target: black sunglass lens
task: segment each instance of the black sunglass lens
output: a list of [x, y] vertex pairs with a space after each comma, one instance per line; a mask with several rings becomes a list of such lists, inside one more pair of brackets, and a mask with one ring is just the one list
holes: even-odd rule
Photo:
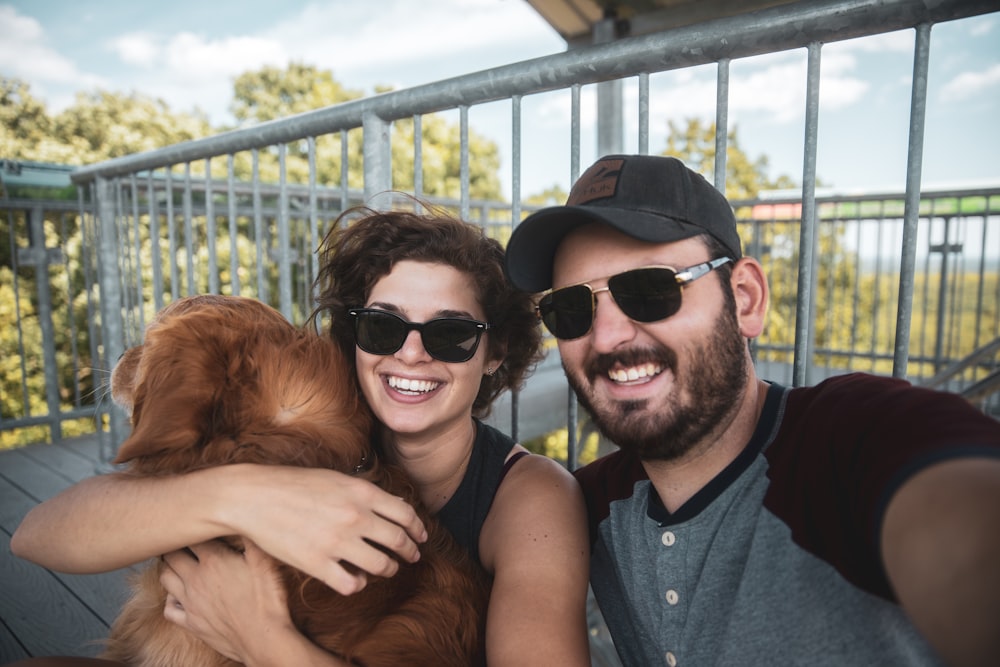
[[617, 306], [630, 318], [640, 322], [655, 322], [671, 316], [679, 310], [681, 303], [681, 289], [676, 280], [676, 272], [666, 268], [647, 268], [630, 271], [611, 277], [607, 282]]
[[586, 334], [590, 329], [593, 319], [593, 298], [590, 289], [585, 285], [577, 285], [555, 291], [542, 298], [539, 303], [539, 312], [545, 325], [554, 336], [564, 340], [577, 338]]
[[422, 339], [425, 348], [430, 355], [445, 362], [461, 362], [468, 361], [475, 354], [481, 331], [477, 324], [471, 321], [456, 319], [441, 319], [430, 321], [423, 326]]
[[405, 322], [392, 314], [370, 311], [358, 313], [355, 330], [357, 343], [364, 350], [373, 354], [383, 355], [395, 353], [402, 345], [405, 340], [407, 332]]

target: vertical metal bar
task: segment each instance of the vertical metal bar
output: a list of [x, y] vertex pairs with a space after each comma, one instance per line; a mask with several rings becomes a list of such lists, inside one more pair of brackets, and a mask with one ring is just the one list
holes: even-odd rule
[[870, 345], [870, 369], [873, 373], [877, 370], [878, 348], [881, 301], [881, 285], [883, 273], [883, 238], [886, 226], [885, 211], [885, 201], [880, 203], [879, 219], [876, 236], [876, 254], [875, 273], [871, 319], [872, 323], [872, 329]]
[[815, 312], [817, 223], [815, 193], [819, 100], [821, 45], [815, 42], [808, 45], [808, 62], [804, 163], [803, 167], [802, 216], [800, 235], [800, 248], [797, 307], [796, 313], [795, 348], [793, 367], [793, 385], [802, 386], [810, 382], [812, 360], [814, 316]]
[[729, 85], [730, 59], [723, 59], [718, 62], [717, 68], [715, 153], [714, 168], [714, 184], [717, 190], [726, 194], [727, 167]]
[[[855, 268], [853, 282], [851, 317], [852, 322], [859, 322], [860, 306], [862, 256], [861, 252], [862, 240], [861, 203], [855, 208], [855, 239], [854, 262]], [[850, 334], [850, 350], [847, 362], [847, 368], [853, 368], [857, 344], [857, 326], [852, 326]]]
[[984, 307], [985, 288], [987, 235], [988, 221], [985, 209], [982, 218], [982, 232], [979, 246], [980, 250], [980, 257], [978, 270], [977, 289], [974, 338], [973, 343], [973, 349], [979, 349], [981, 342], [982, 319]]
[[340, 131], [341, 145], [341, 172], [340, 176], [341, 190], [341, 211], [347, 210], [350, 204], [349, 201], [349, 132], [345, 129]]
[[[623, 148], [623, 86], [620, 78], [609, 81], [604, 81], [596, 84], [597, 98], [597, 135], [599, 156], [621, 153]], [[616, 39], [616, 20], [609, 17], [601, 20], [594, 24], [592, 32], [594, 44], [609, 43]]]
[[[31, 416], [31, 407], [27, 382], [27, 373], [24, 334], [24, 321], [21, 310], [20, 285], [19, 254], [16, 250], [17, 246], [15, 231], [16, 224], [13, 218], [12, 211], [8, 208], [8, 234], [9, 240], [8, 245], [11, 261], [15, 316], [17, 324], [17, 331], [21, 386], [22, 409], [25, 416]], [[30, 227], [30, 218], [24, 222]], [[24, 215], [29, 216], [31, 212], [23, 211]]]
[[571, 126], [570, 130], [571, 134], [570, 141], [570, 179], [571, 187], [580, 174], [580, 153], [581, 131], [581, 84], [574, 84], [571, 88]]
[[[316, 137], [309, 137], [307, 141], [309, 171], [308, 184], [309, 214], [309, 242], [310, 272], [305, 282], [306, 286], [312, 284], [319, 273], [319, 255], [318, 251], [319, 241], [319, 229], [317, 189], [316, 152]], [[305, 312], [311, 312], [313, 301], [306, 305]], [[312, 299], [314, 295], [310, 294], [308, 298]]]
[[[511, 99], [512, 142], [511, 149], [511, 230], [521, 222], [521, 204], [522, 118], [521, 95], [514, 95]], [[515, 389], [511, 396], [511, 438], [516, 442], [519, 438], [519, 402], [520, 392]]]
[[949, 248], [951, 232], [951, 215], [943, 216], [944, 230], [941, 253], [940, 276], [938, 287], [936, 322], [936, 330], [933, 365], [935, 374], [941, 371], [947, 362], [944, 356], [944, 349], [946, 308], [949, 277]]
[[187, 256], [187, 263], [188, 279], [187, 294], [192, 295], [198, 292], [195, 278], [193, 226], [193, 212], [191, 170], [190, 162], [186, 162], [184, 176], [184, 197], [183, 201], [184, 215], [185, 245]]
[[237, 204], [237, 196], [235, 188], [235, 158], [234, 154], [229, 154], [227, 161], [227, 199], [230, 254], [230, 294], [238, 296], [241, 292], [241, 288], [239, 272], [240, 268], [239, 253], [239, 238]]
[[58, 368], [55, 351], [56, 347], [54, 329], [52, 318], [52, 306], [49, 263], [49, 253], [47, 247], [44, 220], [44, 210], [40, 204], [35, 204], [27, 211], [31, 243], [27, 253], [30, 257], [20, 263], [34, 268], [36, 278], [37, 322], [41, 332], [43, 367], [47, 413], [51, 441], [56, 442], [62, 438], [59, 389]]
[[165, 176], [166, 212], [167, 217], [168, 239], [168, 246], [170, 262], [171, 296], [173, 300], [179, 299], [180, 291], [180, 279], [179, 275], [176, 221], [174, 206], [174, 197], [172, 176], [173, 166], [167, 166]]
[[391, 164], [390, 123], [372, 113], [365, 113], [363, 117], [364, 193], [365, 201], [370, 203], [375, 195], [392, 190]]
[[903, 230], [903, 240], [892, 376], [900, 378], [906, 378], [909, 352], [910, 324], [916, 260], [916, 243], [918, 229], [922, 167], [924, 130], [926, 118], [926, 101], [930, 46], [930, 24], [921, 24], [916, 27], [911, 99]]
[[[96, 198], [98, 222], [98, 269], [100, 290], [101, 326], [101, 338], [103, 342], [104, 358], [98, 362], [109, 378], [112, 365], [124, 351], [124, 331], [122, 315], [122, 294], [118, 260], [118, 232], [112, 184], [108, 179], [98, 176], [96, 180]], [[116, 406], [109, 406], [110, 412], [109, 417], [112, 449], [116, 450], [129, 430], [124, 412]], [[102, 446], [101, 459], [107, 465], [113, 457], [114, 451], [104, 451]]]
[[212, 294], [219, 294], [220, 290], [217, 251], [217, 221], [215, 215], [214, 198], [211, 169], [211, 158], [205, 158], [205, 209], [208, 262], [208, 291]]
[[144, 329], [143, 286], [140, 223], [138, 196], [138, 184], [136, 174], [132, 173], [129, 178], [129, 191], [131, 195], [133, 247], [134, 256], [131, 260], [130, 266], [135, 282], [135, 303], [138, 316], [138, 328], [137, 333]]
[[151, 261], [153, 290], [152, 298], [154, 311], [159, 311], [163, 306], [163, 295], [164, 289], [163, 280], [162, 257], [160, 223], [159, 213], [154, 184], [154, 173], [151, 169], [147, 174], [147, 199], [149, 219], [149, 244]]
[[423, 165], [422, 116], [418, 114], [413, 116], [414, 140], [414, 194], [418, 199], [422, 197], [424, 192], [423, 173]]
[[254, 221], [254, 233], [257, 286], [257, 298], [266, 303], [270, 301], [267, 277], [265, 266], [266, 252], [264, 241], [263, 207], [260, 184], [259, 163], [259, 150], [255, 148], [252, 152], [252, 202]]
[[278, 226], [279, 297], [280, 311], [289, 320], [293, 320], [292, 301], [291, 256], [289, 223], [289, 202], [287, 182], [287, 145], [283, 143], [278, 145], [279, 169], [279, 201]]
[[[580, 102], [581, 98], [581, 88], [580, 84], [574, 84], [571, 89], [571, 146], [570, 183], [575, 183], [580, 174], [580, 140], [581, 118]], [[576, 395], [572, 388], [568, 388], [567, 393], [567, 466], [570, 471], [575, 470], [578, 464], [579, 453], [578, 430], [578, 403]]]
[[[79, 269], [81, 256], [86, 254], [85, 248], [81, 246], [81, 250], [71, 259], [68, 255], [64, 257], [64, 278], [67, 319], [70, 328], [69, 332], [73, 372], [73, 378], [80, 378], [80, 358], [78, 342], [79, 336], [75, 312], [75, 300], [76, 294], [72, 291], [74, 270]], [[69, 233], [66, 228], [66, 220], [67, 214], [60, 215], [60, 234], [61, 244], [64, 248], [69, 238]], [[73, 386], [73, 405], [78, 408], [82, 404], [79, 381], [74, 381]], [[79, 228], [79, 237], [82, 241], [85, 237], [83, 220], [81, 214]], [[78, 198], [80, 192], [78, 188]]]
[[639, 74], [638, 83], [638, 153], [642, 155], [649, 155], [649, 116], [650, 112], [649, 91], [649, 72], [643, 72]]
[[470, 216], [469, 168], [469, 108], [466, 104], [459, 107], [460, 117], [460, 217], [464, 220], [468, 220]]
[[[81, 224], [85, 226], [84, 237], [84, 283], [86, 291], [87, 328], [88, 334], [90, 358], [98, 377], [94, 384], [95, 391], [104, 393], [106, 376], [99, 372], [105, 368], [101, 360], [101, 342], [103, 330], [103, 323], [99, 323], [95, 301], [103, 302], [103, 299], [95, 299], [94, 280], [100, 280], [99, 241], [97, 182], [93, 181], [88, 185], [90, 208], [89, 213], [84, 209], [82, 189], [78, 189], [78, 199], [81, 215]], [[110, 402], [103, 402], [96, 407], [98, 420], [99, 444], [99, 460], [105, 462], [110, 460], [114, 448], [118, 443], [106, 429], [103, 415], [110, 415]]]

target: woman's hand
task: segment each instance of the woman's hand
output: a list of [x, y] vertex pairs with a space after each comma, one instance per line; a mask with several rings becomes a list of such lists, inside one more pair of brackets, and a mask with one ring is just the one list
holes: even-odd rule
[[[420, 556], [418, 545], [427, 539], [426, 531], [412, 505], [363, 479], [329, 470], [276, 466], [226, 466], [239, 469], [233, 486], [223, 493], [236, 495], [221, 505], [222, 519], [232, 533], [247, 536], [270, 555], [319, 579], [338, 592], [348, 595], [363, 589], [367, 582], [366, 573], [389, 577], [397, 572], [399, 562], [372, 544], [382, 545], [405, 561], [416, 562]], [[343, 561], [355, 565], [361, 572], [353, 573], [343, 566]]]
[[183, 627], [223, 655], [240, 663], [247, 663], [264, 646], [269, 652], [286, 637], [297, 635], [289, 614], [285, 592], [271, 560], [251, 542], [247, 541], [245, 552], [241, 554], [219, 541], [212, 541], [164, 555], [165, 566], [159, 580], [168, 594], [164, 614], [166, 619]]

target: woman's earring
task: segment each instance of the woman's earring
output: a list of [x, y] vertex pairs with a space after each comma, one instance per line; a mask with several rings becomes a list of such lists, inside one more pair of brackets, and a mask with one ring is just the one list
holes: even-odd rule
[[494, 374], [495, 370], [493, 366], [489, 366], [486, 371], [486, 375], [492, 377]]

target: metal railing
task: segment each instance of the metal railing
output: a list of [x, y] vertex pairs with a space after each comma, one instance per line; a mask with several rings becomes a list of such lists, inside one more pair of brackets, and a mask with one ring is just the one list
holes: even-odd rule
[[[502, 241], [528, 210], [521, 193], [524, 100], [549, 91], [569, 91], [569, 159], [571, 180], [581, 172], [581, 92], [584, 86], [631, 79], [637, 83], [638, 151], [650, 153], [650, 74], [709, 64], [717, 66], [715, 185], [724, 190], [730, 63], [735, 59], [790, 49], [807, 51], [806, 121], [801, 192], [787, 201], [736, 202], [748, 253], [762, 258], [777, 295], [768, 332], [756, 345], [757, 363], [770, 366], [789, 384], [806, 384], [826, 374], [859, 368], [919, 380], [968, 355], [969, 334], [981, 345], [997, 332], [996, 257], [988, 252], [997, 245], [997, 190], [922, 194], [920, 182], [931, 24], [997, 11], [995, 0], [954, 0], [930, 4], [919, 0], [815, 0], [593, 46], [337, 105], [207, 138], [81, 168], [72, 175], [80, 193], [78, 217], [86, 261], [76, 260], [89, 278], [86, 301], [94, 371], [104, 374], [164, 300], [196, 291], [246, 294], [268, 300], [294, 321], [309, 311], [318, 237], [340, 210], [361, 200], [385, 208], [395, 203], [376, 196], [393, 189], [390, 143], [393, 122], [413, 121], [414, 194], [423, 198], [422, 118], [431, 113], [457, 110], [460, 128], [461, 194], [452, 205], [460, 216], [483, 223]], [[820, 59], [824, 43], [912, 28], [916, 36], [905, 193], [856, 200], [819, 197], [815, 189]], [[472, 201], [469, 184], [470, 108], [499, 100], [510, 104], [511, 203]], [[345, 167], [337, 182], [320, 182], [316, 162], [336, 159], [322, 147], [338, 144], [341, 165], [348, 165], [348, 146], [359, 144], [364, 159], [363, 188], [351, 189]], [[996, 366], [996, 359], [981, 359], [964, 370], [957, 381], [971, 385]], [[98, 413], [109, 414], [110, 443], [119, 443], [127, 429], [123, 415], [102, 404]], [[568, 398], [571, 457], [575, 456], [575, 403]], [[2, 415], [0, 431], [35, 417]], [[297, 160], [307, 163], [303, 180], [288, 175]], [[851, 322], [870, 321], [870, 328], [839, 321], [833, 314], [852, 312]], [[766, 214], [765, 207], [792, 206], [792, 215]], [[260, 176], [264, 165], [279, 175], [273, 182]], [[873, 233], [882, 252], [866, 253]], [[512, 431], [518, 431], [517, 401], [513, 402]], [[963, 201], [981, 202], [971, 213]], [[853, 327], [844, 346], [844, 325]], [[945, 251], [935, 253], [938, 236]]]

